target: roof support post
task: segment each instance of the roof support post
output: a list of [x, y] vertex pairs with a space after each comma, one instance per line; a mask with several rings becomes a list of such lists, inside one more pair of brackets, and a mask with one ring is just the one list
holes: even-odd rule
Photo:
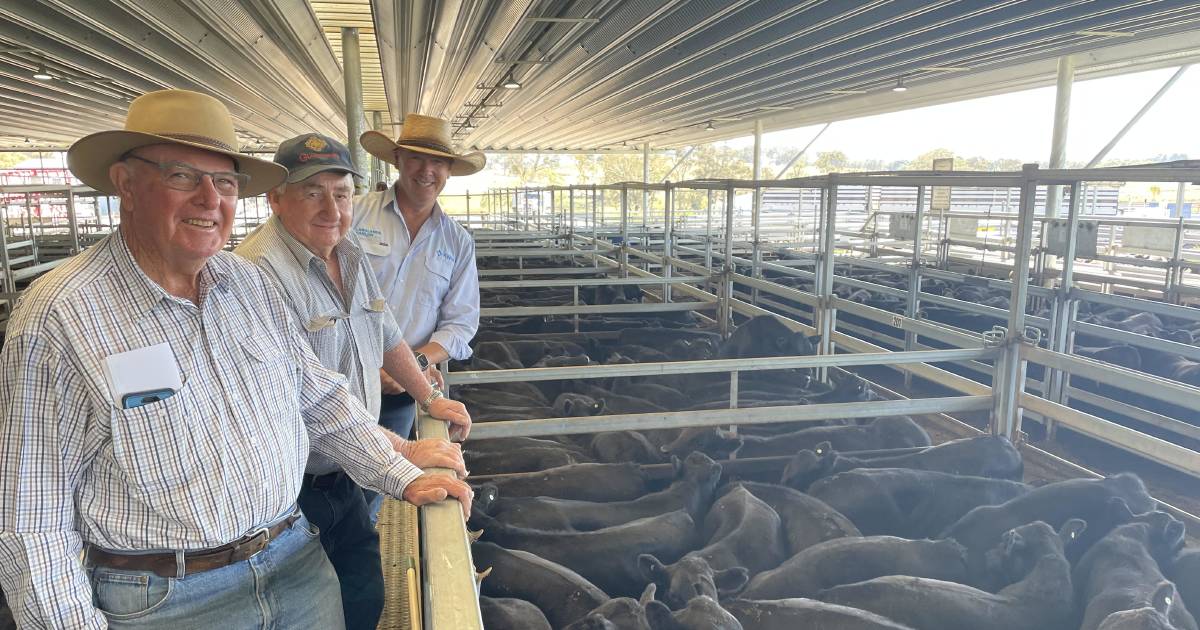
[[[364, 170], [359, 139], [363, 132], [362, 123], [364, 116], [363, 111], [362, 78], [358, 29], [354, 27], [342, 27], [342, 45], [344, 89], [346, 102], [347, 144], [354, 169], [361, 174]], [[361, 181], [356, 186], [356, 192], [364, 192], [366, 187]]]
[[[371, 183], [372, 187], [382, 182], [386, 182], [384, 168], [385, 162], [374, 156], [371, 156]], [[383, 123], [382, 114], [379, 110], [372, 113], [372, 129], [380, 132], [383, 128]]]
[[[1075, 67], [1074, 57], [1069, 55], [1058, 58], [1058, 67], [1051, 150], [1049, 164], [1049, 169], [1059, 169], [1064, 167], [1071, 97]], [[1049, 186], [1047, 190], [1046, 205], [1046, 217], [1057, 218], [1061, 199], [1061, 186]]]
[[[763, 124], [761, 119], [756, 119], [754, 126], [754, 138], [752, 168], [753, 179], [756, 183], [753, 193], [752, 202], [752, 263], [751, 276], [758, 279], [761, 274], [761, 254], [760, 235], [761, 203], [763, 194], [761, 186], [762, 172], [762, 146]], [[759, 290], [754, 286], [751, 290], [751, 302], [757, 306], [759, 298]]]
[[[650, 195], [649, 188], [643, 187], [642, 202], [642, 232], [643, 246], [649, 251], [646, 237]], [[643, 144], [643, 184], [649, 184], [650, 160], [650, 144], [647, 142]]]

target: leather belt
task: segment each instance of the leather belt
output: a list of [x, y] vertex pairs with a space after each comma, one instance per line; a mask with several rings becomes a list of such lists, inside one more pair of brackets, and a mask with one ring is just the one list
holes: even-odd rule
[[265, 526], [231, 543], [211, 549], [183, 553], [184, 565], [182, 573], [178, 570], [176, 553], [133, 554], [108, 551], [93, 545], [88, 544], [86, 557], [88, 566], [102, 566], [116, 569], [150, 571], [162, 577], [177, 577], [181, 575], [190, 575], [224, 567], [253, 557], [267, 547], [269, 543], [289, 529], [302, 515], [298, 507], [287, 516], [272, 525]]
[[304, 474], [303, 483], [314, 489], [327, 490], [335, 487], [344, 473], [341, 471], [320, 475]]

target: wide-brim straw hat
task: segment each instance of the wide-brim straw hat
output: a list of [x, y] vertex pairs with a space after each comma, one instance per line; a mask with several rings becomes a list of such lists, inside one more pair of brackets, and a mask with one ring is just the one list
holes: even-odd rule
[[161, 144], [176, 144], [193, 147], [228, 156], [234, 160], [236, 171], [250, 176], [248, 184], [239, 191], [239, 197], [251, 197], [275, 188], [287, 178], [287, 170], [274, 162], [241, 154], [231, 116], [224, 104], [211, 96], [186, 90], [162, 90], [144, 94], [131, 102], [127, 115], [124, 129], [98, 132], [79, 139], [68, 150], [68, 165], [72, 173], [85, 184], [99, 191], [112, 195], [118, 194], [109, 175], [109, 167], [127, 153], [140, 147]]
[[410, 113], [405, 116], [399, 139], [394, 141], [384, 134], [373, 130], [363, 133], [360, 138], [360, 143], [365, 150], [376, 157], [397, 166], [395, 152], [398, 147], [421, 153], [452, 159], [450, 174], [454, 176], [471, 175], [483, 169], [486, 163], [486, 158], [482, 152], [459, 153], [452, 149], [450, 123], [444, 119]]

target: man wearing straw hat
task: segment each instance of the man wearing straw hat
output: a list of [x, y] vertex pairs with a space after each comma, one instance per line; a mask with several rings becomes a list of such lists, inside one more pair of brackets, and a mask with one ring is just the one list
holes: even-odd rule
[[[431, 367], [449, 358], [465, 361], [472, 352], [468, 344], [479, 327], [479, 291], [473, 241], [468, 231], [444, 214], [436, 200], [450, 176], [473, 175], [485, 166], [485, 156], [480, 152], [458, 153], [451, 146], [450, 124], [443, 119], [410, 113], [405, 117], [399, 139], [394, 141], [377, 131], [368, 131], [359, 138], [365, 151], [396, 166], [399, 172], [396, 183], [385, 191], [368, 193], [354, 201], [353, 229], [375, 271], [379, 285], [407, 341], [416, 350], [418, 361]], [[401, 435], [408, 435], [413, 419], [415, 401], [384, 376], [381, 423]]]
[[[0, 580], [19, 626], [58, 628], [342, 628], [339, 585], [314, 531], [294, 505], [310, 446], [342, 466], [360, 484], [421, 504], [454, 495], [469, 509], [471, 489], [456, 478], [428, 476], [394, 449], [412, 451], [412, 443], [392, 444], [348, 390], [343, 376], [322, 366], [292, 323], [283, 297], [255, 265], [222, 250], [230, 233], [237, 199], [270, 190], [285, 178], [285, 168], [239, 153], [230, 113], [212, 97], [179, 89], [148, 93], [131, 103], [124, 130], [95, 133], [76, 142], [67, 155], [71, 170], [82, 182], [121, 199], [120, 229], [38, 280], [21, 299], [10, 320], [0, 363]], [[461, 466], [461, 454], [446, 444], [426, 465]]]
[[[373, 273], [355, 237], [349, 233], [355, 177], [362, 177], [354, 169], [348, 148], [336, 139], [313, 132], [281, 142], [273, 160], [288, 169], [287, 181], [267, 194], [273, 215], [233, 251], [259, 265], [279, 287], [311, 347], [324, 365], [346, 375], [351, 391], [375, 417], [379, 412], [381, 368], [419, 400], [432, 400], [427, 409], [431, 416], [451, 422], [453, 434], [466, 438], [471, 420], [462, 403], [433, 395], [433, 387], [424, 375], [381, 295]], [[334, 462], [316, 452], [310, 454], [298, 502], [305, 515], [321, 529], [321, 541], [339, 578], [347, 630], [375, 629], [385, 602], [379, 543], [362, 491]]]

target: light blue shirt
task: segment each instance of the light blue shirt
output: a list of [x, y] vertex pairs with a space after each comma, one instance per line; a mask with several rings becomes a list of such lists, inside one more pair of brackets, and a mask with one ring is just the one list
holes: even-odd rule
[[467, 360], [473, 352], [468, 344], [478, 330], [480, 304], [474, 242], [466, 229], [448, 217], [436, 202], [432, 214], [421, 227], [415, 239], [410, 239], [408, 227], [396, 206], [394, 186], [384, 191], [371, 192], [355, 199], [352, 229], [373, 269], [380, 288], [408, 344], [415, 349], [432, 341], [443, 346], [452, 359]]

